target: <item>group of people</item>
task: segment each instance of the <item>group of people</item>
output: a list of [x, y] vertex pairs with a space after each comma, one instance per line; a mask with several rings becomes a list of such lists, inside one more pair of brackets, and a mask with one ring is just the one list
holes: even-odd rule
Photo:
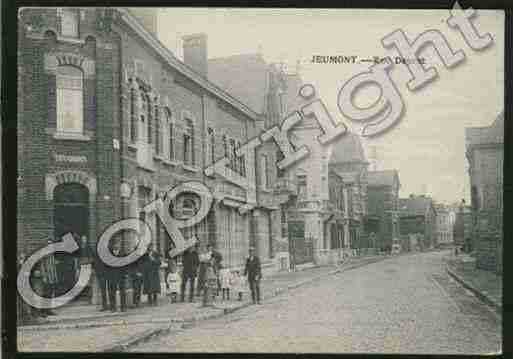
[[[119, 291], [120, 303], [119, 311], [127, 311], [127, 283], [131, 282], [133, 307], [139, 307], [141, 303], [141, 294], [147, 295], [149, 306], [157, 306], [158, 297], [161, 292], [160, 270], [162, 263], [161, 255], [154, 250], [153, 243], [149, 245], [146, 253], [134, 263], [124, 267], [109, 267], [99, 257], [95, 247], [91, 246], [86, 237], [82, 236], [79, 240], [80, 250], [70, 259], [74, 262], [73, 269], [61, 273], [57, 270], [58, 266], [55, 254], [48, 255], [35, 266], [31, 274], [31, 284], [36, 293], [47, 298], [57, 297], [71, 288], [78, 278], [81, 264], [92, 264], [102, 301], [100, 311], [117, 311], [117, 295]], [[205, 306], [213, 298], [222, 294], [222, 300], [229, 300], [231, 291], [242, 301], [247, 283], [249, 283], [253, 303], [260, 303], [260, 287], [261, 271], [260, 260], [255, 254], [254, 248], [250, 248], [243, 274], [222, 266], [222, 255], [209, 244], [200, 251], [198, 244], [183, 253], [181, 271], [176, 259], [169, 259], [165, 277], [165, 283], [171, 300], [184, 302], [188, 287], [188, 301], [193, 302], [195, 296], [203, 296], [203, 302]], [[35, 307], [32, 311], [33, 316], [44, 317], [57, 314], [50, 309], [40, 310]], [[121, 245], [117, 243], [111, 250], [115, 256], [123, 256]], [[18, 259], [18, 269], [20, 270], [26, 257], [22, 252]], [[58, 288], [67, 283], [63, 291]], [[22, 311], [28, 311], [25, 306]], [[48, 244], [54, 243], [49, 239]]]
[[180, 273], [176, 264], [171, 265], [166, 278], [166, 282], [168, 293], [172, 302], [176, 302], [179, 296], [181, 302], [184, 302], [187, 289], [189, 293], [188, 298], [189, 302], [193, 302], [197, 278], [197, 296], [203, 295], [203, 304], [208, 305], [210, 299], [222, 294], [222, 300], [230, 300], [230, 290], [236, 293], [239, 300], [242, 301], [246, 286], [246, 281], [245, 277], [247, 276], [252, 295], [252, 299], [254, 303], [260, 303], [260, 290], [261, 268], [259, 259], [255, 254], [254, 248], [250, 248], [250, 252], [248, 257], [243, 275], [237, 270], [232, 271], [222, 265], [222, 255], [213, 249], [212, 245], [208, 244], [203, 252], [199, 253], [197, 245], [185, 251], [182, 258], [182, 269]]

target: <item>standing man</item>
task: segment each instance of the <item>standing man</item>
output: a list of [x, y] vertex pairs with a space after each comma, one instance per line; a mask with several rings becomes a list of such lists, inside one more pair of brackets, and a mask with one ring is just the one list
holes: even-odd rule
[[[125, 268], [121, 267], [108, 267], [107, 270], [107, 276], [109, 291], [109, 296], [110, 308], [111, 312], [116, 312], [117, 308], [117, 291], [119, 288], [120, 302], [120, 311], [125, 313], [126, 309], [126, 301], [125, 272], [126, 274]], [[115, 245], [112, 251], [113, 255], [118, 257], [122, 255], [119, 245]]]
[[183, 267], [182, 271], [181, 294], [181, 302], [185, 302], [185, 295], [186, 285], [189, 281], [189, 302], [193, 302], [194, 290], [195, 279], [199, 264], [199, 257], [197, 251], [197, 243], [194, 247], [188, 248], [185, 252], [183, 256]]
[[261, 266], [260, 262], [259, 257], [255, 255], [255, 251], [254, 247], [250, 247], [249, 252], [249, 256], [246, 261], [244, 276], [248, 275], [247, 276], [250, 287], [253, 303], [254, 304], [261, 304], [260, 297], [260, 290], [261, 270]]
[[148, 295], [148, 302], [150, 306], [157, 306], [157, 296], [161, 293], [160, 272], [159, 274], [161, 263], [160, 254], [154, 250], [153, 243], [150, 243], [148, 247], [148, 251], [143, 263], [143, 278], [144, 288], [143, 290], [144, 294]]
[[[58, 281], [56, 265], [55, 257], [53, 253], [46, 256], [41, 262], [41, 273], [43, 284], [43, 296], [47, 298], [51, 298], [55, 297]], [[57, 314], [50, 309], [43, 309], [42, 312], [47, 315], [55, 315]], [[54, 243], [50, 240], [48, 240], [48, 246]]]

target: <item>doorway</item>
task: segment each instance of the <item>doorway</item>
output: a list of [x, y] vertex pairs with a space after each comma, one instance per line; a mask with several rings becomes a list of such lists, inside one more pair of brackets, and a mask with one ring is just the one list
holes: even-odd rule
[[[64, 235], [71, 232], [77, 240], [83, 236], [89, 237], [89, 191], [84, 185], [77, 183], [65, 183], [57, 186], [54, 191], [54, 241], [60, 241]], [[55, 253], [58, 280], [57, 295], [61, 295], [70, 290], [74, 285], [78, 276], [80, 256], [62, 253]], [[82, 293], [80, 297], [89, 297], [90, 290], [86, 289]]]

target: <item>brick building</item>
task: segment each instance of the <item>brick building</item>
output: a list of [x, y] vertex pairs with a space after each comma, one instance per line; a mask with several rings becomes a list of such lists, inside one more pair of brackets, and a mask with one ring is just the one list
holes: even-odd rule
[[502, 111], [490, 126], [466, 128], [466, 154], [469, 164], [469, 171], [471, 190], [471, 202], [473, 226], [473, 240], [476, 253], [476, 263], [478, 267], [501, 272], [502, 242], [503, 188], [504, 137], [504, 115]]
[[365, 233], [375, 233], [377, 241], [376, 246], [382, 250], [386, 248], [391, 248], [395, 231], [393, 227], [398, 225], [393, 219], [394, 214], [398, 209], [398, 202], [399, 190], [401, 185], [399, 179], [398, 172], [395, 170], [369, 171], [367, 175], [367, 206], [368, 212], [365, 225]]
[[[47, 238], [58, 238], [70, 231], [79, 235], [86, 235], [94, 243], [103, 230], [115, 221], [125, 217], [144, 216], [152, 229], [152, 241], [164, 257], [173, 246], [161, 224], [152, 213], [141, 213], [144, 206], [181, 182], [194, 179], [206, 183], [214, 195], [214, 205], [206, 219], [195, 226], [183, 230], [186, 239], [194, 235], [201, 241], [213, 243], [223, 254], [225, 264], [232, 267], [241, 267], [251, 243], [267, 254], [263, 261], [273, 267], [270, 218], [259, 214], [274, 208], [263, 197], [255, 198], [250, 189], [238, 186], [218, 174], [206, 175], [203, 169], [224, 156], [229, 160], [229, 168], [247, 178], [255, 178], [247, 156], [236, 156], [235, 150], [259, 133], [262, 127], [259, 114], [207, 79], [206, 37], [200, 34], [184, 37], [184, 62], [179, 60], [159, 42], [156, 36], [156, 12], [150, 9], [136, 10], [101, 8], [27, 8], [20, 12], [18, 54], [19, 61], [18, 76], [18, 250], [30, 253], [44, 246]], [[197, 196], [180, 196], [173, 204], [173, 216], [193, 214], [199, 205]], [[63, 266], [60, 271], [69, 270], [70, 262], [64, 257], [58, 259]], [[126, 236], [125, 245], [135, 245], [133, 238]], [[269, 169], [274, 161], [269, 159]]]

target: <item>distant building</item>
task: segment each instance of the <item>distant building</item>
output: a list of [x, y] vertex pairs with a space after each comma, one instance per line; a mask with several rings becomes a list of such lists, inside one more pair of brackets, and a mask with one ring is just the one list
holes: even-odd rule
[[447, 245], [453, 243], [453, 225], [451, 215], [451, 211], [449, 207], [443, 204], [436, 204], [435, 207], [437, 215], [436, 218], [436, 240], [438, 245]]
[[378, 242], [377, 245], [381, 250], [391, 247], [394, 233], [394, 227], [393, 215], [398, 209], [398, 194], [401, 186], [397, 170], [374, 171], [369, 171], [367, 175], [368, 184], [367, 185], [367, 209], [368, 211], [365, 224], [365, 233], [375, 233]]
[[424, 195], [416, 196], [411, 194], [409, 198], [399, 199], [400, 234], [402, 238], [408, 237], [411, 234], [415, 234], [419, 235], [421, 239], [418, 243], [419, 249], [423, 250], [433, 248], [436, 244], [436, 211], [432, 199]]
[[491, 125], [486, 127], [473, 127], [465, 129], [466, 145], [466, 154], [469, 164], [469, 172], [471, 188], [471, 202], [473, 226], [473, 240], [476, 253], [477, 267], [502, 272], [502, 232], [503, 200], [503, 172], [504, 150], [504, 115], [502, 111]]

